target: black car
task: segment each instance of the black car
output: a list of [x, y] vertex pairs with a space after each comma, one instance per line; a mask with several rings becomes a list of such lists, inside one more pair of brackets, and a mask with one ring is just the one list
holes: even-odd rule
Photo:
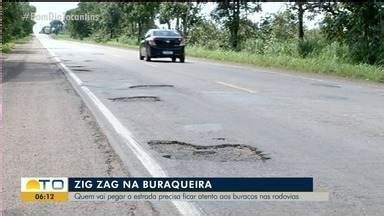
[[140, 60], [147, 59], [145, 60], [150, 62], [151, 58], [159, 58], [170, 57], [174, 63], [178, 57], [181, 63], [185, 61], [185, 54], [184, 50], [185, 46], [183, 37], [176, 31], [174, 30], [154, 29], [150, 29], [145, 35], [143, 39], [140, 44], [139, 55]]

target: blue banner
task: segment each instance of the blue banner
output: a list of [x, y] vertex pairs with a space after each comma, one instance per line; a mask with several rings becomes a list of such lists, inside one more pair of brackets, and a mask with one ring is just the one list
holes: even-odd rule
[[313, 178], [309, 177], [245, 177], [241, 178], [237, 177], [226, 177], [204, 178], [200, 177], [194, 178], [187, 177], [169, 178], [116, 178], [112, 177], [108, 178], [103, 177], [99, 178], [91, 177], [92, 178], [82, 177], [70, 177], [68, 180], [68, 192], [126, 192], [130, 191], [163, 192], [210, 192], [208, 191], [215, 192], [313, 192]]

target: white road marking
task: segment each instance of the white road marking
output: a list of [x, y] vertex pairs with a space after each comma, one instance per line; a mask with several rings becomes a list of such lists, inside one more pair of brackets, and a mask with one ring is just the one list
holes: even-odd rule
[[[226, 62], [220, 63], [210, 62], [206, 60], [202, 60], [198, 59], [196, 62], [200, 63], [213, 65], [218, 66], [230, 67], [235, 68], [246, 70], [251, 70], [260, 73], [266, 73], [279, 75], [288, 77], [304, 79], [304, 80], [308, 80], [321, 82], [325, 82], [329, 83], [331, 82], [337, 85], [341, 85], [340, 83], [333, 81], [316, 78], [312, 78], [304, 76], [297, 74], [290, 74], [282, 72], [278, 72], [270, 71], [267, 69], [262, 71], [259, 69], [252, 68], [252, 65], [248, 66], [249, 65], [230, 65], [231, 62]], [[256, 67], [258, 66], [256, 65], [255, 65]]]
[[[86, 86], [83, 86], [83, 82], [58, 58], [52, 50], [45, 46], [44, 42], [38, 38], [51, 55], [53, 56], [57, 64], [59, 64], [68, 74], [80, 88], [83, 92], [94, 104], [104, 116], [107, 121], [113, 128], [117, 134], [126, 141], [125, 143], [134, 153], [150, 174], [154, 177], [168, 177], [165, 170], [163, 170], [159, 163], [147, 153], [143, 147], [136, 140], [133, 135], [113, 114]], [[204, 215], [194, 204], [184, 201], [171, 201], [178, 210], [182, 215]]]
[[254, 94], [252, 93], [256, 93], [256, 91], [249, 89], [238, 86], [224, 82], [220, 81], [217, 81], [216, 83], [227, 86], [233, 88], [244, 91]]

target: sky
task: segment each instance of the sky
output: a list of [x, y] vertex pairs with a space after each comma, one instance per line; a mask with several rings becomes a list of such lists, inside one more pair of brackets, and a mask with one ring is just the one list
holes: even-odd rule
[[[40, 31], [43, 26], [48, 25], [53, 19], [63, 17], [66, 11], [77, 7], [78, 2], [30, 2], [30, 4], [36, 7], [36, 11], [35, 18], [36, 24], [34, 27], [34, 31], [36, 32]], [[275, 13], [281, 10], [284, 10], [286, 3], [280, 2], [267, 2], [262, 4], [262, 12], [256, 13], [252, 16], [250, 16], [250, 19], [255, 22], [259, 21], [261, 17], [266, 15], [270, 13]], [[210, 12], [215, 7], [215, 3], [209, 1], [202, 9], [202, 13], [208, 16]], [[312, 28], [317, 26], [318, 18], [313, 21], [305, 21], [307, 27]], [[164, 27], [161, 24], [160, 27]]]
[[[34, 32], [37, 32], [41, 30], [43, 26], [49, 25], [50, 21], [51, 21], [55, 18], [52, 17], [64, 16], [64, 15], [66, 11], [77, 7], [78, 2], [30, 2], [30, 5], [32, 5], [36, 7], [36, 11], [35, 18], [36, 25], [34, 27]], [[45, 19], [44, 16], [48, 16], [49, 19]]]

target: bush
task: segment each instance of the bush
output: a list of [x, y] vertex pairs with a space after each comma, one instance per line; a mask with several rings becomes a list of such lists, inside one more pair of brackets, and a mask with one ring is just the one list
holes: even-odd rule
[[270, 40], [266, 45], [266, 53], [267, 55], [284, 56], [289, 56], [296, 57], [298, 56], [297, 47], [297, 42], [293, 40], [280, 41], [278, 40]]
[[138, 45], [137, 38], [130, 37], [126, 35], [120, 35], [122, 36], [118, 37], [117, 41], [120, 43], [131, 45]]
[[229, 39], [229, 33], [228, 31], [219, 29], [214, 23], [210, 22], [205, 22], [205, 23], [201, 25], [195, 26], [189, 31], [190, 33], [187, 41], [189, 45], [203, 47], [214, 50], [217, 49], [230, 49], [230, 44], [228, 43]]
[[325, 60], [332, 61], [336, 63], [337, 62], [341, 63], [341, 62], [345, 63], [350, 62], [348, 50], [348, 46], [339, 42], [335, 42], [337, 41], [333, 42], [324, 46], [319, 53], [317, 57], [320, 59]]
[[95, 33], [90, 36], [91, 40], [92, 40], [98, 43], [103, 43], [108, 41], [109, 39], [105, 36], [106, 35], [100, 32], [97, 32]]
[[293, 41], [285, 41], [271, 40], [255, 39], [251, 39], [244, 42], [241, 47], [243, 51], [254, 54], [267, 55], [289, 56], [293, 56], [294, 57], [298, 56], [297, 51], [297, 43]]
[[243, 50], [250, 53], [265, 54], [265, 41], [261, 39], [250, 39], [241, 44], [241, 50]]
[[314, 52], [315, 48], [319, 46], [316, 41], [312, 40], [306, 40], [308, 39], [301, 41], [298, 42], [298, 52], [301, 57], [305, 58]]

